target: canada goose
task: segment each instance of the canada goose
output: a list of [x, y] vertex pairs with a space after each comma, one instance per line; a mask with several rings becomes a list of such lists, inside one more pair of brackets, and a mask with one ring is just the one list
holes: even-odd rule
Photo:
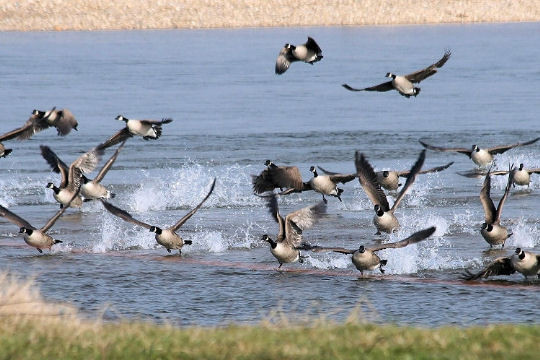
[[506, 227], [500, 225], [500, 219], [503, 207], [511, 187], [512, 181], [512, 175], [513, 165], [509, 171], [508, 181], [505, 190], [504, 194], [500, 200], [497, 208], [496, 209], [490, 196], [491, 180], [490, 172], [487, 173], [480, 194], [480, 198], [485, 214], [485, 221], [482, 225], [481, 234], [491, 247], [494, 245], [502, 245], [503, 248], [506, 240], [512, 235], [512, 231], [508, 231]]
[[71, 207], [82, 207], [82, 200], [80, 196], [76, 196], [72, 201], [70, 200], [74, 193], [78, 193], [81, 186], [82, 177], [83, 173], [87, 173], [94, 170], [104, 152], [103, 148], [99, 146], [88, 151], [72, 162], [69, 169], [48, 146], [40, 145], [42, 155], [54, 172], [60, 173], [62, 178], [60, 186], [56, 187], [52, 182], [48, 183], [46, 187], [52, 189], [54, 198], [59, 202], [61, 208], [71, 202]]
[[151, 139], [153, 140], [158, 139], [162, 133], [162, 125], [172, 122], [173, 120], [169, 118], [165, 118], [161, 120], [143, 120], [129, 119], [119, 114], [115, 119], [119, 121], [124, 121], [127, 126], [120, 130], [101, 145], [104, 149], [115, 145], [135, 135], [142, 136], [145, 141]]
[[165, 247], [169, 253], [173, 250], [178, 250], [180, 255], [183, 245], [191, 245], [193, 241], [187, 240], [183, 240], [176, 232], [188, 219], [194, 215], [197, 211], [209, 197], [213, 191], [215, 186], [216, 178], [214, 178], [209, 191], [202, 201], [194, 208], [180, 219], [177, 223], [170, 227], [163, 229], [157, 226], [153, 226], [133, 218], [128, 212], [116, 207], [101, 198], [101, 200], [105, 208], [114, 215], [126, 221], [143, 227], [149, 229], [150, 232], [154, 232], [157, 243]]
[[295, 46], [287, 43], [281, 50], [277, 58], [275, 68], [275, 73], [279, 75], [284, 73], [289, 67], [292, 62], [301, 61], [312, 64], [319, 61], [323, 58], [321, 49], [315, 41], [315, 40], [308, 36], [308, 41], [304, 44]]
[[272, 216], [279, 226], [279, 232], [275, 241], [266, 234], [262, 236], [262, 239], [270, 244], [272, 255], [278, 260], [279, 264], [278, 270], [285, 263], [289, 263], [298, 261], [303, 262], [302, 258], [300, 254], [300, 250], [312, 250], [314, 247], [302, 241], [302, 232], [307, 229], [313, 226], [318, 219], [326, 212], [326, 203], [321, 201], [317, 204], [302, 208], [287, 215], [284, 219], [280, 214], [276, 194], [273, 193], [267, 197], [267, 206]]
[[9, 140], [14, 138], [18, 138], [18, 140], [23, 140], [28, 139], [33, 135], [52, 126], [56, 127], [59, 136], [63, 136], [67, 135], [73, 129], [77, 130], [78, 123], [72, 113], [67, 109], [57, 110], [54, 106], [52, 110], [47, 111], [33, 110], [32, 114], [22, 127], [13, 130], [0, 136], [0, 141]]
[[266, 160], [265, 165], [268, 167], [257, 176], [252, 176], [253, 189], [255, 193], [259, 194], [279, 188], [283, 191], [283, 188], [290, 188], [298, 190], [301, 190], [303, 186], [301, 174], [296, 166], [277, 166], [271, 160]]
[[450, 57], [451, 53], [448, 49], [439, 61], [423, 69], [404, 76], [396, 75], [390, 72], [386, 74], [386, 77], [392, 78], [392, 80], [375, 86], [360, 89], [351, 87], [347, 84], [341, 85], [348, 90], [353, 91], [373, 91], [384, 92], [395, 89], [403, 96], [410, 98], [410, 96], [417, 96], [421, 89], [418, 87], [414, 87], [413, 83], [418, 83], [437, 72], [437, 69], [442, 67]]
[[12, 149], [6, 149], [4, 145], [1, 142], [0, 145], [0, 158], [3, 158], [9, 155], [12, 151]]
[[[540, 168], [528, 169], [524, 168], [524, 164], [520, 162], [519, 168], [512, 169], [512, 177], [514, 186], [517, 185], [523, 186], [525, 185], [530, 186], [530, 174], [540, 174]], [[499, 171], [494, 171], [490, 173], [493, 175], [505, 175], [510, 172], [506, 170], [501, 170]]]
[[408, 190], [413, 183], [425, 160], [425, 150], [422, 150], [417, 160], [411, 169], [404, 186], [398, 194], [392, 208], [390, 208], [385, 194], [377, 180], [377, 176], [369, 163], [365, 157], [357, 151], [355, 155], [355, 164], [357, 171], [357, 175], [364, 190], [374, 205], [375, 217], [374, 215], [373, 222], [377, 229], [376, 235], [379, 235], [381, 231], [391, 233], [399, 228], [399, 223], [394, 214], [394, 212]]
[[342, 201], [340, 196], [344, 190], [337, 187], [337, 183], [342, 183], [344, 184], [356, 178], [358, 176], [355, 174], [342, 174], [322, 175], [318, 175], [317, 171], [314, 166], [310, 166], [310, 170], [313, 174], [313, 178], [309, 180], [309, 181], [303, 190], [309, 190], [311, 189], [322, 194], [323, 200], [325, 202], [327, 202], [325, 195], [328, 195], [336, 197], [341, 201]]
[[[30, 246], [35, 247], [39, 253], [42, 253], [42, 249], [51, 249], [52, 245], [63, 242], [55, 239], [45, 233], [55, 224], [58, 219], [70, 205], [70, 200], [67, 205], [59, 210], [42, 228], [38, 229], [32, 226], [30, 223], [2, 206], [0, 206], [0, 216], [4, 217], [12, 223], [20, 227], [19, 233], [22, 233], [24, 237], [24, 241]], [[74, 200], [77, 194], [77, 192], [71, 199]]]
[[481, 271], [475, 274], [467, 270], [462, 274], [461, 278], [468, 281], [483, 278], [488, 278], [489, 276], [506, 275], [510, 275], [516, 272], [516, 271], [524, 275], [526, 279], [530, 276], [536, 276], [540, 279], [540, 255], [525, 251], [518, 247], [510, 257], [500, 257], [496, 259]]
[[350, 250], [342, 248], [330, 248], [318, 247], [312, 250], [315, 252], [330, 251], [346, 254], [352, 254], [352, 262], [361, 273], [363, 277], [363, 270], [374, 270], [378, 267], [381, 273], [385, 272], [383, 268], [387, 263], [387, 260], [381, 260], [375, 252], [388, 248], [401, 248], [411, 244], [417, 243], [426, 239], [434, 233], [437, 227], [431, 227], [415, 233], [403, 240], [396, 242], [384, 244], [368, 248], [362, 245], [357, 249]]
[[419, 141], [425, 148], [436, 151], [447, 152], [455, 152], [467, 155], [474, 163], [481, 167], [484, 167], [489, 164], [493, 161], [493, 155], [503, 153], [513, 148], [532, 144], [540, 140], [540, 136], [534, 139], [526, 142], [509, 145], [503, 145], [490, 148], [481, 149], [476, 145], [472, 145], [471, 149], [461, 148], [447, 148], [436, 146], [430, 145], [420, 140]]
[[[399, 177], [406, 177], [410, 174], [410, 170], [401, 171], [391, 170], [386, 170], [382, 171], [377, 171], [376, 174], [377, 178], [377, 182], [384, 188], [388, 190], [397, 190], [402, 184], [399, 183]], [[446, 169], [451, 166], [455, 162], [451, 162], [447, 164], [442, 166], [434, 167], [433, 168], [419, 171], [417, 175], [442, 171]], [[332, 175], [337, 173], [326, 170], [319, 166], [318, 166], [320, 170], [327, 174]]]

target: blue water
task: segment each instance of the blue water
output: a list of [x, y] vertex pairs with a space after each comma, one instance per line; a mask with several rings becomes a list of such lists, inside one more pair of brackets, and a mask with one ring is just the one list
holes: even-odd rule
[[[491, 250], [478, 231], [484, 218], [478, 195], [483, 179], [468, 179], [455, 174], [475, 167], [469, 159], [461, 154], [427, 152], [425, 168], [456, 161], [446, 172], [420, 176], [396, 212], [403, 229], [389, 238], [395, 241], [429, 225], [437, 225], [436, 237], [418, 245], [381, 252], [388, 261], [387, 272], [360, 279], [348, 256], [336, 254], [308, 254], [304, 264], [286, 264], [280, 272], [261, 234], [275, 235], [278, 229], [261, 200], [251, 194], [250, 176], [263, 170], [265, 159], [298, 167], [307, 180], [311, 164], [346, 173], [354, 171], [354, 150], [365, 152], [376, 169], [409, 169], [421, 150], [418, 138], [443, 146], [500, 145], [540, 137], [539, 57], [540, 23], [516, 24], [269, 29], [24, 33], [0, 33], [2, 133], [22, 125], [33, 109], [69, 108], [79, 120], [79, 130], [62, 139], [52, 130], [41, 132], [28, 141], [4, 143], [15, 151], [0, 162], [0, 203], [40, 228], [58, 208], [45, 183], [60, 181], [39, 154], [39, 144], [47, 144], [68, 163], [122, 127], [113, 117], [119, 114], [135, 118], [173, 117], [174, 123], [164, 125], [163, 137], [154, 142], [131, 138], [103, 182], [119, 195], [112, 202], [144, 221], [165, 226], [174, 223], [201, 200], [214, 176], [219, 178], [213, 196], [179, 232], [195, 244], [184, 248], [182, 257], [168, 254], [145, 229], [137, 228], [105, 212], [100, 203], [85, 203], [82, 211], [70, 209], [49, 232], [65, 242], [43, 256], [23, 243], [16, 226], [0, 218], [0, 270], [33, 277], [48, 300], [69, 301], [91, 316], [107, 305], [106, 318], [150, 319], [181, 324], [215, 325], [230, 322], [256, 322], [278, 309], [292, 317], [298, 314], [342, 320], [359, 306], [375, 321], [425, 325], [539, 322], [540, 317], [538, 281], [526, 282], [520, 274], [481, 282], [477, 287], [457, 280], [464, 268], [476, 270], [497, 257], [510, 255], [517, 246], [540, 252], [540, 175], [533, 175], [530, 188], [514, 188], [503, 210], [502, 223], [514, 231], [504, 250]], [[304, 234], [305, 240], [320, 245], [353, 247], [378, 241], [371, 221], [373, 208], [357, 181], [344, 185], [343, 203], [330, 198], [327, 216]], [[339, 86], [345, 82], [358, 88], [386, 82], [385, 72], [409, 73], [439, 60], [446, 47], [452, 49], [452, 57], [439, 72], [419, 85], [423, 90], [418, 97], [407, 99], [396, 93], [351, 93]], [[303, 43], [308, 35], [317, 39], [325, 58], [313, 66], [295, 62], [283, 76], [274, 75], [274, 62], [283, 43]], [[540, 167], [540, 143], [508, 151], [495, 159], [497, 169], [522, 162], [529, 168]], [[320, 195], [307, 192], [280, 199], [280, 210], [284, 214], [320, 201]], [[505, 186], [505, 177], [494, 177], [492, 195], [497, 203]]]

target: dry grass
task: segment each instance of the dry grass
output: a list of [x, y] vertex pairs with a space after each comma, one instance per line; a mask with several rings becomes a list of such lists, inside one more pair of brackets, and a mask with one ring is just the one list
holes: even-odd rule
[[82, 30], [139, 29], [206, 28], [314, 26], [370, 25], [494, 22], [507, 22], [540, 21], [540, 0], [326, 0], [298, 0], [294, 1], [276, 0], [121, 0], [114, 1], [104, 0], [0, 0], [0, 31]]
[[[450, 327], [434, 329], [374, 325], [366, 322], [361, 310], [351, 316], [347, 324], [337, 324], [324, 320], [301, 324], [280, 312], [274, 313], [258, 326], [230, 326], [222, 328], [178, 328], [148, 323], [102, 323], [99, 319], [94, 321], [82, 320], [73, 307], [65, 304], [50, 304], [43, 300], [32, 281], [21, 282], [6, 274], [0, 274], [0, 359], [236, 359], [355, 359], [361, 357], [367, 359], [393, 358], [397, 359], [533, 359], [540, 351], [540, 326], [493, 325], [485, 327], [463, 328]], [[369, 311], [369, 304], [363, 304], [364, 311]]]

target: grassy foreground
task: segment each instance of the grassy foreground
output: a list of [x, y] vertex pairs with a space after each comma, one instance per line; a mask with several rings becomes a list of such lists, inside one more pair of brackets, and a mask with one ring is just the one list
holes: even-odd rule
[[23, 284], [6, 275], [0, 274], [0, 359], [262, 359], [413, 359], [536, 359], [540, 351], [540, 325], [498, 325], [464, 328], [451, 327], [428, 329], [387, 325], [383, 326], [364, 323], [357, 320], [342, 324], [336, 324], [325, 321], [314, 321], [307, 325], [294, 326], [282, 319], [278, 324], [263, 322], [257, 326], [234, 326], [211, 328], [188, 327], [183, 328], [139, 322], [121, 323], [107, 323], [85, 320], [70, 305], [52, 304], [44, 301], [31, 281]]

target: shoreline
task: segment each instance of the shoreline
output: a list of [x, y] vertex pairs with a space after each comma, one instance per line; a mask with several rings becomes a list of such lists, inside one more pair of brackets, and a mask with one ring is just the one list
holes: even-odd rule
[[330, 0], [323, 2], [316, 0], [299, 0], [293, 3], [282, 0], [229, 0], [225, 1], [215, 0], [120, 0], [113, 3], [105, 0], [39, 0], [0, 0], [0, 31], [88, 31], [111, 30], [208, 29], [268, 28], [282, 27], [391, 26], [454, 24], [540, 22], [540, 0], [435, 0], [428, 2], [421, 0]]

